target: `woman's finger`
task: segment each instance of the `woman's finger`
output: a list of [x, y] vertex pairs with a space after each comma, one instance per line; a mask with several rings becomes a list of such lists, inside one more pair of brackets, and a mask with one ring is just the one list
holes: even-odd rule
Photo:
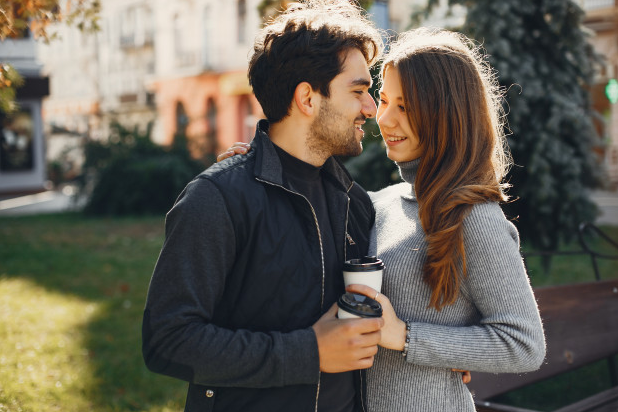
[[374, 299], [379, 296], [378, 295], [378, 291], [368, 286], [359, 284], [351, 284], [346, 287], [346, 292], [361, 294], [371, 298]]
[[217, 156], [216, 160], [218, 161], [216, 162], [221, 162], [221, 161], [230, 157], [234, 155], [234, 152], [230, 150], [224, 152]]
[[217, 163], [223, 160], [238, 154], [246, 154], [250, 150], [250, 146], [248, 143], [236, 142], [224, 152], [217, 156]]

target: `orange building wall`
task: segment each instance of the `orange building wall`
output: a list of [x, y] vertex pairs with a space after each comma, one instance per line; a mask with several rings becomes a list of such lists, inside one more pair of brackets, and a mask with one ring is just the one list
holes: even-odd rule
[[[217, 108], [216, 124], [217, 128], [216, 132], [217, 146], [214, 150], [219, 153], [236, 142], [242, 140], [242, 127], [243, 121], [240, 117], [241, 110], [240, 105], [248, 99], [251, 107], [251, 115], [255, 118], [255, 122], [263, 116], [260, 105], [248, 88], [248, 84], [234, 85], [229, 85], [229, 74], [205, 73], [198, 76], [158, 81], [154, 86], [157, 96], [157, 109], [164, 136], [164, 144], [170, 144], [176, 130], [176, 115], [177, 103], [181, 102], [188, 117], [187, 135], [189, 139], [204, 139], [208, 130], [207, 111], [207, 101], [212, 98]], [[246, 72], [231, 73], [237, 79], [246, 78]]]

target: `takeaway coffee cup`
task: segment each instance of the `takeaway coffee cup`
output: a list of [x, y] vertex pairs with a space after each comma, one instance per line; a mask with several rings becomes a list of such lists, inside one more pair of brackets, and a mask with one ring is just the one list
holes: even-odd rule
[[366, 256], [360, 259], [352, 259], [344, 262], [343, 271], [344, 283], [346, 287], [351, 284], [361, 284], [366, 285], [380, 292], [381, 288], [384, 266], [383, 262], [378, 258], [374, 256]]
[[352, 293], [344, 293], [339, 299], [337, 303], [338, 305], [338, 319], [363, 318], [382, 317], [382, 308], [379, 302], [366, 296]]

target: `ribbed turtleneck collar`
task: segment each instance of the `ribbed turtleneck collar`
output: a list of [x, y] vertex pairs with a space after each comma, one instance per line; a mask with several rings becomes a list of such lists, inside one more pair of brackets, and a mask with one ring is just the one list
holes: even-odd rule
[[414, 186], [417, 172], [420, 162], [420, 158], [418, 158], [413, 160], [405, 162], [396, 162], [400, 172], [400, 174], [404, 181], [412, 185], [411, 191], [411, 195], [415, 198], [415, 191]]
[[288, 153], [273, 143], [273, 145], [280, 159], [284, 172], [295, 178], [306, 181], [312, 181], [320, 179], [320, 172], [323, 167], [316, 167], [297, 158]]

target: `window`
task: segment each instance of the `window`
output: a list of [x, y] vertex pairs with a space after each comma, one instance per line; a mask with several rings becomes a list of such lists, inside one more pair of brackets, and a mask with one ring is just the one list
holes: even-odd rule
[[189, 119], [182, 103], [178, 102], [176, 106], [176, 134], [186, 135], [186, 130], [189, 123]]
[[31, 171], [34, 166], [34, 125], [32, 109], [23, 107], [20, 110], [8, 116], [0, 111], [0, 171], [6, 172], [19, 171]]
[[246, 0], [239, 0], [237, 4], [237, 20], [238, 22], [237, 41], [240, 45], [241, 44], [245, 43], [246, 39]]
[[206, 6], [204, 9], [202, 19], [202, 64], [204, 68], [208, 68], [212, 67], [212, 56], [213, 52], [212, 43], [213, 45], [212, 36], [213, 31], [211, 25], [212, 20], [211, 17], [211, 6]]
[[178, 14], [173, 17], [173, 41], [174, 53], [177, 58], [183, 54], [183, 47], [182, 30], [180, 18]]
[[206, 118], [207, 122], [206, 129], [206, 135], [205, 150], [204, 150], [206, 154], [214, 154], [217, 150], [217, 108], [215, 102], [213, 98], [209, 98], [207, 102], [206, 109]]
[[239, 114], [238, 118], [239, 124], [239, 140], [243, 142], [250, 142], [254, 136], [255, 128], [255, 120], [252, 114], [252, 108], [250, 100], [248, 95], [244, 95], [240, 97], [239, 102], [238, 112]]
[[133, 47], [135, 44], [135, 37], [136, 15], [136, 10], [133, 6], [129, 8], [124, 10], [120, 15], [120, 42], [121, 46], [128, 47]]

